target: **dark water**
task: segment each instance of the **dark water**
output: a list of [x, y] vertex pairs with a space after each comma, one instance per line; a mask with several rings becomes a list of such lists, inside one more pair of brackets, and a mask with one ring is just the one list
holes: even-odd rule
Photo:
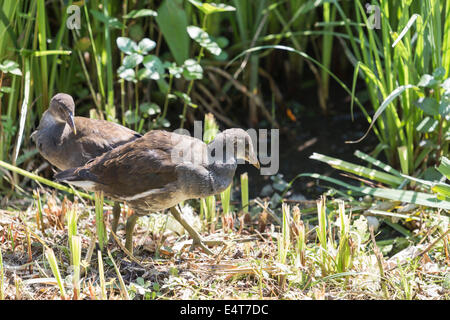
[[[359, 164], [364, 163], [352, 154], [357, 150], [369, 153], [376, 147], [377, 140], [373, 133], [360, 143], [356, 144], [348, 144], [344, 141], [360, 139], [368, 128], [368, 123], [361, 113], [356, 113], [353, 123], [350, 114], [339, 114], [327, 116], [312, 115], [299, 118], [295, 123], [288, 124], [280, 134], [280, 164], [279, 173], [284, 175], [283, 179], [288, 182], [301, 173], [316, 173], [348, 181], [349, 180], [340, 175], [338, 171], [326, 164], [309, 158], [314, 152]], [[270, 176], [261, 176], [255, 168], [249, 165], [238, 166], [237, 175], [247, 171], [249, 175], [250, 196], [254, 197], [259, 195], [264, 186], [272, 183]], [[301, 194], [308, 199], [315, 199], [327, 189], [316, 185], [312, 179], [306, 178], [301, 178], [295, 181], [292, 187], [293, 194]]]

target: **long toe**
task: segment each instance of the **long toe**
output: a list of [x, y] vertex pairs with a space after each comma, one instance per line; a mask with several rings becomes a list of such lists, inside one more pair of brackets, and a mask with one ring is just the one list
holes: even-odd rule
[[204, 245], [211, 246], [226, 246], [227, 244], [228, 243], [222, 240], [202, 240], [202, 242]]
[[198, 240], [197, 242], [194, 238], [194, 240], [190, 250], [192, 251], [197, 247], [201, 248], [205, 253], [211, 256], [215, 254], [204, 244], [202, 240]]

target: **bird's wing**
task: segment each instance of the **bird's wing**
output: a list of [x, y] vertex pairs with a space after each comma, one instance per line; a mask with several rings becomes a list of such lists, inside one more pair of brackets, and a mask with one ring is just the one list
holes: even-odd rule
[[151, 131], [144, 136], [132, 142], [118, 147], [104, 154], [82, 167], [66, 170], [56, 175], [54, 178], [60, 181], [67, 181], [79, 186], [93, 186], [93, 190], [102, 190], [107, 194], [120, 198], [130, 197], [154, 189], [160, 189], [177, 180], [177, 175], [176, 168], [180, 163], [173, 161], [172, 152], [175, 146], [178, 142], [173, 140], [173, 134], [163, 131]]
[[94, 158], [117, 147], [142, 137], [140, 134], [130, 129], [115, 123], [103, 120], [90, 119], [81, 117], [75, 117], [75, 124], [77, 131], [77, 135], [74, 136], [70, 135], [70, 137], [73, 141], [73, 144], [76, 144], [82, 148], [81, 152], [85, 154], [87, 159]]

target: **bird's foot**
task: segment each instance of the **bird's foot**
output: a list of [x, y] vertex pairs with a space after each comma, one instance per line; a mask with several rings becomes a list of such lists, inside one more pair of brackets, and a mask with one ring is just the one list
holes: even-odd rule
[[202, 243], [208, 246], [224, 246], [228, 244], [225, 241], [221, 240], [203, 240]]
[[190, 249], [190, 251], [192, 251], [197, 247], [201, 248], [205, 253], [212, 256], [214, 254], [205, 244], [201, 239], [194, 239], [194, 240]]
[[199, 247], [206, 253], [209, 255], [214, 255], [214, 253], [206, 246], [225, 246], [228, 244], [224, 241], [220, 240], [210, 240], [194, 239], [190, 251], [194, 250], [194, 248]]

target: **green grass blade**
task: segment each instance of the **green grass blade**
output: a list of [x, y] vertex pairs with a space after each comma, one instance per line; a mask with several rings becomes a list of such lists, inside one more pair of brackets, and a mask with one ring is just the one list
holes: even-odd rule
[[230, 186], [224, 191], [220, 193], [222, 206], [223, 214], [225, 215], [229, 213], [230, 213], [230, 202], [231, 190], [232, 184], [230, 184]]
[[[106, 68], [107, 86], [107, 99], [105, 108], [107, 120], [111, 121], [115, 121], [116, 117], [116, 112], [114, 102], [114, 86], [113, 79], [114, 75], [113, 68], [113, 59], [107, 59], [106, 64], [107, 64]], [[106, 23], [103, 24], [104, 30], [105, 43], [106, 49], [105, 47], [107, 57], [112, 57], [111, 39], [110, 26]], [[104, 0], [103, 3], [103, 13], [106, 17], [110, 17], [108, 12], [111, 6], [109, 5], [110, 1]]]
[[412, 26], [419, 16], [418, 14], [413, 14], [407, 24], [403, 29], [396, 40], [393, 42], [392, 47], [394, 48], [397, 44], [402, 39]]
[[382, 103], [378, 109], [373, 117], [369, 127], [365, 134], [359, 139], [355, 141], [346, 141], [346, 143], [358, 143], [362, 141], [368, 134], [378, 118], [386, 109], [390, 104], [390, 103], [404, 92], [409, 89], [417, 89], [419, 88], [414, 85], [405, 85], [399, 87], [393, 91], [391, 93]]
[[0, 247], [0, 300], [4, 300], [5, 295], [4, 286], [4, 272], [3, 259], [1, 249]]
[[104, 197], [102, 190], [101, 192], [96, 192], [95, 195], [95, 205], [96, 223], [97, 237], [101, 251], [103, 251], [104, 246], [107, 241], [106, 226], [105, 228], [103, 211]]
[[112, 263], [118, 277], [121, 290], [120, 291], [123, 299], [128, 300], [130, 300], [130, 297], [127, 290], [126, 286], [122, 277], [120, 271], [117, 266], [109, 250], [107, 250], [108, 255]]
[[312, 174], [306, 173], [297, 175], [293, 180], [303, 177], [307, 177], [324, 180], [341, 186], [347, 189], [380, 198], [389, 200], [405, 202], [435, 208], [450, 210], [450, 201], [440, 200], [435, 195], [426, 193], [411, 191], [392, 189], [388, 189], [364, 187], [357, 187], [329, 177], [317, 174]]
[[[77, 225], [78, 221], [78, 218], [77, 211], [74, 206], [71, 207], [67, 213], [66, 219], [67, 219], [68, 239], [69, 249], [70, 247], [71, 252], [73, 251], [72, 244], [72, 238], [77, 235], [78, 231]], [[73, 262], [71, 259], [71, 263], [73, 264]]]
[[94, 200], [94, 197], [85, 193], [76, 191], [72, 188], [67, 187], [39, 176], [22, 169], [0, 160], [0, 166], [10, 171], [15, 172], [19, 174], [46, 185], [65, 192], [82, 197], [87, 199]]
[[24, 91], [24, 95], [20, 112], [19, 131], [17, 136], [16, 143], [14, 150], [13, 163], [15, 163], [18, 157], [19, 152], [22, 141], [23, 134], [25, 129], [25, 122], [26, 120], [30, 95], [31, 80], [30, 77], [31, 72], [30, 67], [30, 58], [25, 58], [25, 74], [24, 85], [25, 83]]
[[80, 277], [81, 255], [81, 247], [82, 245], [80, 236], [73, 236], [71, 240], [71, 247], [72, 247], [71, 251], [71, 255], [73, 263], [73, 278], [74, 296], [74, 300], [78, 300], [80, 296]]
[[409, 171], [408, 150], [406, 146], [401, 146], [397, 148], [398, 153], [401, 167], [402, 172], [406, 175]]
[[314, 154], [309, 158], [324, 162], [337, 169], [352, 173], [356, 175], [371, 179], [380, 182], [387, 184], [391, 186], [396, 187], [402, 183], [404, 179], [403, 178], [386, 173], [373, 169], [353, 164], [336, 158], [330, 157], [316, 153], [312, 153]]
[[101, 294], [101, 299], [103, 300], [107, 300], [107, 295], [104, 270], [102, 255], [101, 251], [99, 249], [98, 254], [98, 265], [100, 282]]
[[400, 177], [401, 173], [390, 166], [366, 154], [358, 150], [356, 150], [354, 154], [355, 156], [372, 164], [376, 166], [393, 175]]
[[64, 285], [59, 269], [56, 258], [54, 252], [51, 248], [46, 248], [45, 251], [45, 256], [51, 268], [53, 274], [57, 282], [58, 286], [60, 290], [61, 297], [64, 301], [66, 299], [66, 295]]
[[[47, 20], [45, 4], [45, 0], [37, 0], [37, 25], [38, 29], [39, 51], [47, 51], [47, 39], [46, 28]], [[47, 57], [43, 55], [40, 59], [40, 64], [41, 68], [40, 71], [40, 75], [41, 79], [40, 80], [42, 87], [42, 105], [47, 106], [49, 102], [48, 91], [48, 73]]]
[[249, 212], [248, 204], [249, 206], [249, 198], [248, 175], [247, 173], [243, 173], [240, 177], [241, 183], [241, 201], [244, 214]]

